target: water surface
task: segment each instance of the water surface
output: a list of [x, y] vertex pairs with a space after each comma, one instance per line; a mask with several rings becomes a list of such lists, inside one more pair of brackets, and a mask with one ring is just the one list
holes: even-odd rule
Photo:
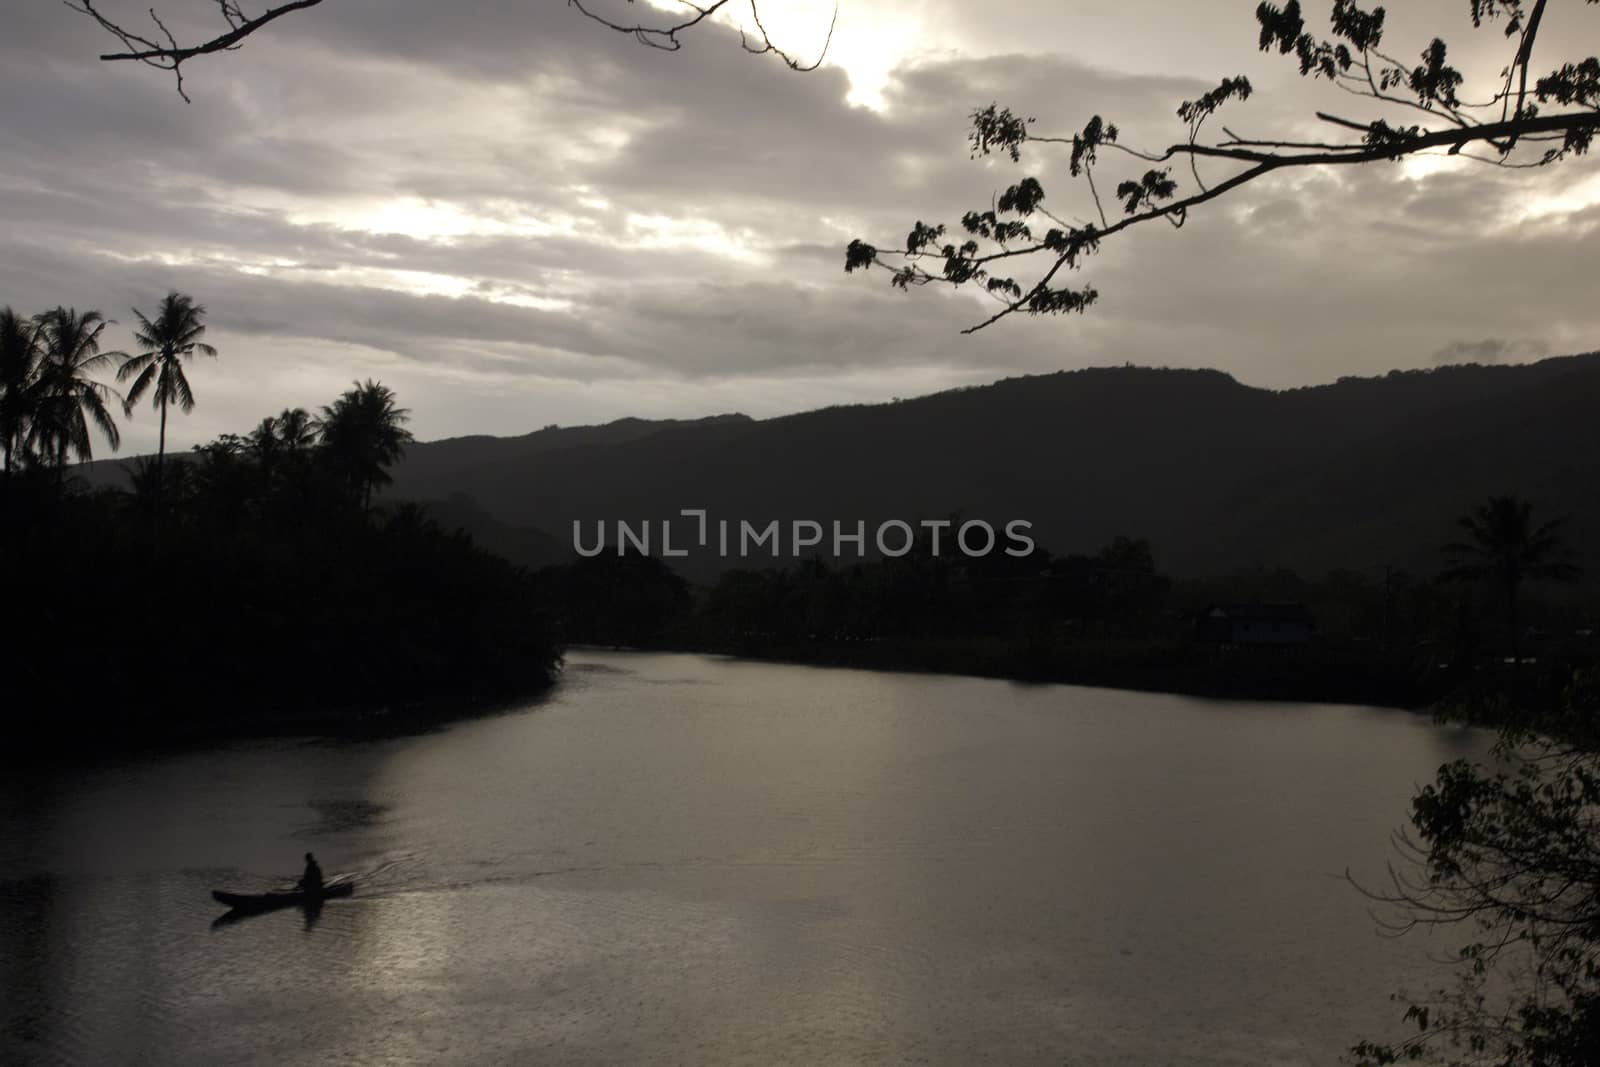
[[[1391, 989], [1429, 985], [1446, 942], [1378, 938], [1364, 901], [1341, 877], [1347, 867], [1376, 880], [1411, 793], [1445, 760], [1482, 751], [1483, 738], [1401, 712], [1353, 707], [1222, 702], [1097, 689], [747, 663], [691, 655], [573, 653], [562, 685], [538, 705], [417, 736], [364, 742], [272, 741], [25, 775], [0, 788], [0, 1061], [129, 1064], [676, 1063], [1327, 1064], [1356, 1039], [1401, 1033]], [[329, 873], [357, 872], [359, 893], [311, 915], [293, 909], [217, 926], [211, 888], [261, 889], [295, 872], [309, 849]]]

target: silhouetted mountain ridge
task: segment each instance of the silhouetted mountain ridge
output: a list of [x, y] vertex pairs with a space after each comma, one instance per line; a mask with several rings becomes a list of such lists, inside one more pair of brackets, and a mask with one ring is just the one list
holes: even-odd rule
[[[933, 518], [957, 512], [993, 520], [1030, 519], [1039, 542], [1057, 551], [1084, 551], [1122, 532], [1152, 539], [1162, 565], [1181, 575], [1283, 565], [1314, 574], [1337, 567], [1371, 570], [1388, 564], [1430, 571], [1456, 517], [1491, 493], [1515, 491], [1533, 499], [1543, 515], [1571, 514], [1574, 540], [1587, 544], [1600, 529], [1595, 487], [1600, 481], [1600, 354], [1511, 366], [1452, 366], [1280, 391], [1251, 388], [1218, 371], [1115, 367], [1022, 377], [885, 404], [842, 406], [764, 420], [731, 417], [683, 423], [636, 423], [553, 433], [536, 452], [514, 440], [475, 439], [476, 462], [450, 465], [447, 485], [423, 444], [395, 471], [398, 496], [435, 499], [463, 491], [502, 523], [539, 527], [568, 542], [572, 521], [668, 519], [684, 508], [705, 507], [714, 519], [846, 521]], [[702, 559], [684, 565], [693, 574], [711, 566]]]
[[[863, 520], [870, 530], [885, 519], [938, 518], [957, 512], [994, 521], [1030, 519], [1038, 543], [1058, 552], [1091, 551], [1120, 533], [1149, 538], [1164, 571], [1196, 576], [1283, 565], [1312, 575], [1340, 567], [1371, 572], [1388, 565], [1431, 572], [1458, 516], [1493, 493], [1515, 492], [1533, 500], [1540, 516], [1571, 515], [1571, 535], [1591, 573], [1600, 573], [1600, 490], [1600, 353], [1516, 365], [1458, 365], [1279, 391], [1250, 387], [1219, 371], [1122, 366], [1017, 377], [890, 403], [838, 406], [764, 420], [732, 414], [691, 421], [621, 420], [599, 426], [554, 428], [512, 438], [472, 436], [414, 445], [394, 473], [391, 498], [442, 502], [462, 493], [477, 506], [432, 504], [442, 522], [483, 529], [496, 548], [534, 565], [571, 542], [572, 522], [674, 519], [683, 508], [706, 508], [713, 520]], [[698, 577], [739, 562], [701, 557], [673, 563]]]

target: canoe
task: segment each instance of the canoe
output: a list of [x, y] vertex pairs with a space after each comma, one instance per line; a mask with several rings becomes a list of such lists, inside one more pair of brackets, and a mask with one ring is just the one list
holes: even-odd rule
[[250, 894], [240, 894], [217, 890], [211, 892], [214, 900], [234, 911], [262, 911], [291, 906], [316, 906], [326, 899], [347, 897], [352, 894], [355, 884], [353, 880], [336, 880], [327, 884], [319, 894], [309, 894], [302, 890], [296, 890]]

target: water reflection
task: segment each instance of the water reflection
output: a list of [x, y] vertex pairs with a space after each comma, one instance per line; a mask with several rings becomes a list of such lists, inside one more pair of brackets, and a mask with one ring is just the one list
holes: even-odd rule
[[[0, 793], [7, 881], [0, 882], [0, 973], [10, 994], [0, 1009], [0, 1060], [184, 1063], [783, 1062], [847, 1061], [1193, 1063], [1332, 1062], [1353, 1038], [1391, 1032], [1390, 990], [1427, 974], [1426, 942], [1382, 942], [1340, 871], [1381, 871], [1388, 833], [1404, 819], [1412, 789], [1444, 761], [1481, 751], [1482, 736], [1375, 709], [1206, 702], [1158, 695], [752, 664], [693, 657], [586, 653], [575, 657], [560, 691], [537, 711], [463, 723], [425, 736], [317, 744], [278, 742], [125, 762]], [[331, 873], [357, 872], [354, 898], [224, 922], [208, 898], [211, 888], [268, 889], [295, 867], [309, 837]]]
[[252, 907], [232, 907], [212, 921], [211, 926], [212, 930], [219, 930], [249, 920], [285, 911], [289, 911], [299, 914], [303, 919], [303, 926], [306, 931], [312, 930], [316, 925], [327, 902], [318, 898], [294, 903], [286, 903]]

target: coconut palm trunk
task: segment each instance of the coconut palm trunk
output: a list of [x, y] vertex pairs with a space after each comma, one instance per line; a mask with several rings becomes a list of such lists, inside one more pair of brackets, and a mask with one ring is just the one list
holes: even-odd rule
[[166, 432], [168, 407], [166, 396], [166, 384], [164, 380], [158, 392], [160, 412], [160, 422], [155, 476], [156, 490], [156, 499], [159, 517], [163, 497], [165, 437]]

